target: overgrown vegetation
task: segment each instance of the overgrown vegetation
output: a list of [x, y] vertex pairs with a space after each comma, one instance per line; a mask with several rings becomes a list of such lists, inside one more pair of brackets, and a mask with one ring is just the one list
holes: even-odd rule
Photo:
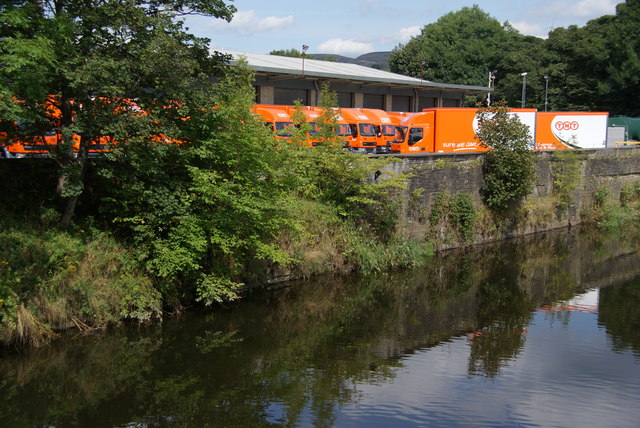
[[561, 150], [554, 153], [554, 158], [552, 164], [552, 175], [554, 191], [558, 199], [558, 208], [562, 210], [568, 208], [571, 204], [571, 197], [572, 193], [580, 183], [581, 177], [581, 156], [579, 152], [572, 150]]
[[475, 233], [476, 220], [479, 215], [470, 197], [467, 193], [460, 193], [452, 195], [448, 192], [445, 191], [437, 193], [431, 206], [431, 212], [429, 216], [430, 232], [431, 237], [436, 241], [448, 240], [446, 233], [452, 230], [455, 235], [453, 239], [463, 244], [471, 242]]
[[593, 196], [593, 203], [589, 211], [583, 214], [588, 221], [605, 230], [618, 232], [629, 227], [635, 227], [640, 219], [640, 180], [626, 185], [621, 189], [619, 199], [612, 197], [610, 189], [605, 186], [598, 186], [595, 190]]
[[483, 197], [487, 206], [495, 210], [504, 210], [516, 202], [527, 196], [533, 188], [536, 178], [536, 158], [535, 153], [532, 149], [533, 141], [527, 126], [522, 123], [515, 114], [510, 114], [508, 109], [504, 103], [496, 103], [490, 107], [486, 107], [478, 109], [478, 128], [476, 132], [476, 137], [482, 145], [491, 149], [485, 156], [483, 170], [485, 185], [483, 189]]
[[139, 265], [133, 254], [106, 233], [95, 230], [70, 232], [62, 231], [48, 225], [46, 221], [39, 225], [34, 222], [10, 222], [4, 216], [1, 222], [0, 246], [3, 250], [0, 259], [0, 342], [39, 345], [54, 336], [56, 330], [75, 326], [82, 331], [103, 326], [124, 319], [148, 320], [161, 314], [162, 302], [160, 294], [153, 286], [152, 279]]
[[[388, 161], [349, 153], [335, 135], [335, 95], [325, 90], [322, 94], [324, 109], [317, 127], [324, 144], [311, 150], [296, 143], [279, 140], [250, 112], [253, 103], [252, 72], [242, 63], [223, 74], [207, 105], [217, 107], [196, 110], [183, 125], [194, 139], [174, 144], [144, 140], [121, 142], [108, 156], [91, 162], [90, 189], [79, 201], [80, 213], [67, 229], [57, 227], [61, 213], [45, 186], [34, 194], [4, 194], [6, 218], [17, 217], [18, 209], [26, 210], [21, 222], [1, 227], [0, 241], [6, 249], [0, 262], [0, 284], [1, 338], [5, 342], [42, 344], [59, 328], [91, 329], [124, 319], [147, 320], [160, 315], [162, 309], [173, 311], [195, 303], [207, 305], [238, 298], [238, 287], [266, 281], [273, 272], [296, 276], [325, 272], [357, 269], [368, 273], [425, 262], [432, 249], [396, 233], [399, 206], [393, 195], [404, 187], [404, 177], [381, 172]], [[295, 132], [307, 132], [309, 126], [301, 119]], [[31, 201], [19, 201], [27, 195]]]

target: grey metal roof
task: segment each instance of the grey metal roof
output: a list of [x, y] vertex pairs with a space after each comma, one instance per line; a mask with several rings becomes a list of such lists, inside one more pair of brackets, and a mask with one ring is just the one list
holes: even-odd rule
[[[304, 77], [312, 78], [342, 79], [351, 81], [402, 86], [416, 88], [435, 88], [447, 91], [459, 91], [467, 93], [483, 92], [491, 92], [493, 88], [477, 86], [438, 83], [393, 73], [355, 64], [316, 60], [304, 58]], [[302, 63], [302, 58], [299, 58], [221, 50], [222, 52], [233, 56], [232, 65], [236, 64], [237, 60], [243, 57], [247, 60], [249, 66], [257, 72], [303, 76]]]

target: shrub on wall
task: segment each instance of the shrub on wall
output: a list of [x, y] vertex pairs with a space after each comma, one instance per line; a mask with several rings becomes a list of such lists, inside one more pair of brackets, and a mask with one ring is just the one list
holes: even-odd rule
[[532, 149], [532, 139], [528, 127], [519, 120], [517, 116], [511, 114], [505, 104], [496, 103], [494, 106], [478, 109], [478, 128], [476, 132], [477, 138], [485, 147], [492, 149], [486, 154], [483, 170], [485, 185], [483, 189], [484, 202], [491, 208], [497, 210], [503, 210], [530, 193], [535, 182], [535, 154]]

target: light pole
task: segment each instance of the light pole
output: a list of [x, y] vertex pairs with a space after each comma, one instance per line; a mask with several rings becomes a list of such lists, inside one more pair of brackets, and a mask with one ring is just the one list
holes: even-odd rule
[[526, 77], [528, 73], [529, 72], [525, 72], [521, 73], [521, 75], [523, 77], [522, 94], [521, 104], [521, 108], [525, 108], [526, 94]]
[[302, 56], [302, 76], [304, 76], [304, 64], [305, 54], [306, 52], [309, 48], [309, 46], [303, 44], [302, 49], [301, 58]]
[[[490, 90], [493, 86], [495, 79], [497, 70], [491, 70], [493, 71], [489, 71], [489, 84], [488, 86]], [[487, 106], [490, 107], [491, 101], [491, 91], [489, 91], [487, 97]]]
[[545, 80], [545, 106], [544, 111], [547, 112], [548, 108], [548, 84], [550, 76], [546, 73], [543, 76]]

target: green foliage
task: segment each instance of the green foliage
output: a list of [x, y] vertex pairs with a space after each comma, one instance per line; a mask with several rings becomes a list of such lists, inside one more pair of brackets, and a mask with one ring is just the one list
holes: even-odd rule
[[269, 52], [269, 55], [283, 56], [300, 58], [304, 56], [305, 58], [309, 59], [313, 59], [313, 55], [310, 55], [302, 52], [294, 48], [290, 48], [292, 49], [287, 49], [273, 50]]
[[622, 207], [629, 207], [635, 204], [640, 200], [640, 180], [631, 185], [627, 185], [621, 190], [620, 197], [620, 203]]
[[581, 168], [580, 170], [581, 157], [579, 153], [573, 150], [562, 150], [554, 153], [552, 176], [554, 190], [558, 197], [558, 207], [565, 209], [569, 207], [571, 203], [571, 193], [576, 189], [580, 182], [581, 178]]
[[444, 224], [450, 227], [460, 241], [466, 243], [471, 241], [475, 232], [476, 221], [478, 214], [470, 196], [466, 193], [459, 193], [452, 196], [449, 192], [443, 191], [436, 194], [431, 206], [431, 212], [429, 218], [431, 234], [435, 236], [438, 228]]
[[458, 11], [446, 14], [436, 22], [423, 27], [421, 34], [411, 39], [406, 45], [396, 48], [389, 57], [390, 71], [434, 81], [474, 85], [487, 85], [487, 71], [494, 69], [497, 61], [502, 53], [501, 49], [508, 37], [507, 30], [496, 20], [476, 6], [465, 7]]
[[[198, 140], [191, 143], [175, 144], [123, 145], [121, 153], [111, 159], [103, 174], [107, 178], [116, 177], [123, 182], [103, 199], [102, 211], [138, 249], [148, 268], [160, 281], [160, 287], [166, 299], [176, 305], [181, 300], [193, 298], [208, 303], [235, 298], [234, 290], [246, 275], [245, 264], [254, 259], [286, 264], [291, 260], [275, 243], [282, 230], [292, 226], [293, 222], [287, 209], [290, 188], [297, 182], [288, 168], [287, 148], [275, 149], [276, 142], [258, 118], [251, 113], [253, 102], [252, 73], [242, 62], [223, 77], [206, 105], [217, 107], [190, 110], [189, 131], [198, 135]], [[176, 281], [186, 286], [176, 288]]]
[[365, 274], [373, 274], [394, 269], [424, 266], [434, 254], [433, 249], [426, 243], [411, 239], [406, 239], [395, 235], [389, 242], [383, 243], [375, 236], [356, 229], [351, 229], [347, 231], [348, 250], [346, 254], [346, 261], [353, 264], [357, 269]]
[[0, 244], [4, 250], [0, 263], [0, 340], [7, 342], [18, 342], [40, 344], [52, 335], [52, 330], [67, 327], [74, 324], [80, 328], [100, 327], [126, 318], [141, 321], [160, 316], [161, 308], [160, 294], [152, 287], [151, 279], [141, 273], [133, 256], [106, 234], [97, 232], [86, 235], [81, 232], [70, 233], [57, 230], [49, 225], [44, 228], [32, 228], [3, 221], [0, 236]]
[[[640, 107], [636, 101], [640, 96], [640, 15], [640, 1], [628, 0], [617, 4], [615, 15], [601, 17], [590, 21], [583, 27], [554, 28], [546, 39], [521, 35], [507, 23], [501, 24], [476, 6], [449, 13], [434, 23], [424, 26], [420, 34], [394, 50], [389, 59], [390, 71], [435, 81], [487, 86], [489, 71], [496, 70], [494, 100], [506, 100], [509, 105], [520, 105], [523, 80], [520, 73], [528, 71], [527, 82], [526, 106], [544, 110], [546, 94], [550, 111], [601, 111], [632, 116], [640, 116]], [[545, 74], [548, 78], [548, 91], [546, 85]]]
[[488, 108], [481, 108], [478, 112], [479, 117], [476, 138], [486, 147], [491, 149], [485, 156], [483, 168], [484, 180], [483, 195], [486, 205], [493, 209], [504, 210], [515, 202], [527, 196], [534, 187], [536, 176], [536, 158], [532, 148], [532, 138], [529, 134], [528, 127], [520, 122], [517, 116], [510, 114], [505, 104], [497, 103]]
[[[343, 148], [342, 140], [334, 133], [337, 126], [336, 115], [340, 112], [335, 106], [337, 96], [324, 85], [320, 95], [321, 113], [317, 120], [318, 138], [323, 143], [311, 150], [299, 150], [296, 143], [280, 150], [288, 155], [288, 169], [292, 171], [297, 180], [296, 186], [300, 196], [331, 205], [342, 218], [372, 228], [377, 235], [389, 237], [393, 233], [399, 206], [394, 200], [393, 191], [405, 187], [406, 175], [394, 175], [384, 169], [390, 160], [382, 158], [373, 158], [366, 155], [351, 153]], [[301, 116], [296, 123], [304, 123]]]
[[[16, 120], [29, 125], [27, 134], [40, 135], [53, 129], [59, 137], [57, 146], [50, 150], [59, 165], [58, 196], [67, 202], [60, 223], [69, 226], [79, 196], [83, 192], [87, 149], [102, 136], [110, 136], [120, 143], [131, 141], [138, 143], [156, 134], [177, 138], [175, 124], [181, 117], [177, 109], [165, 108], [172, 103], [186, 104], [201, 101], [200, 94], [209, 88], [209, 74], [218, 70], [224, 57], [208, 54], [208, 40], [197, 38], [185, 32], [182, 20], [176, 19], [184, 13], [196, 13], [229, 20], [236, 9], [222, 1], [208, 2], [197, 1], [125, 2], [109, 0], [87, 6], [84, 0], [44, 0], [39, 2], [25, 1], [5, 2], [0, 8], [0, 63], [7, 65], [0, 68], [0, 78], [3, 82], [0, 98], [0, 128], [13, 134], [25, 132], [13, 129]], [[44, 105], [47, 99], [61, 112], [58, 117], [51, 117]], [[73, 134], [80, 136], [77, 156], [71, 149]], [[146, 116], [130, 105], [132, 99], [145, 110]]]
[[594, 205], [595, 207], [600, 208], [604, 207], [609, 199], [610, 195], [609, 189], [607, 187], [601, 186], [595, 190], [594, 197]]
[[475, 223], [477, 216], [477, 212], [473, 204], [469, 195], [465, 193], [459, 193], [454, 198], [451, 205], [451, 212], [450, 214], [451, 220], [458, 232], [463, 242], [469, 242], [472, 240], [475, 228]]

